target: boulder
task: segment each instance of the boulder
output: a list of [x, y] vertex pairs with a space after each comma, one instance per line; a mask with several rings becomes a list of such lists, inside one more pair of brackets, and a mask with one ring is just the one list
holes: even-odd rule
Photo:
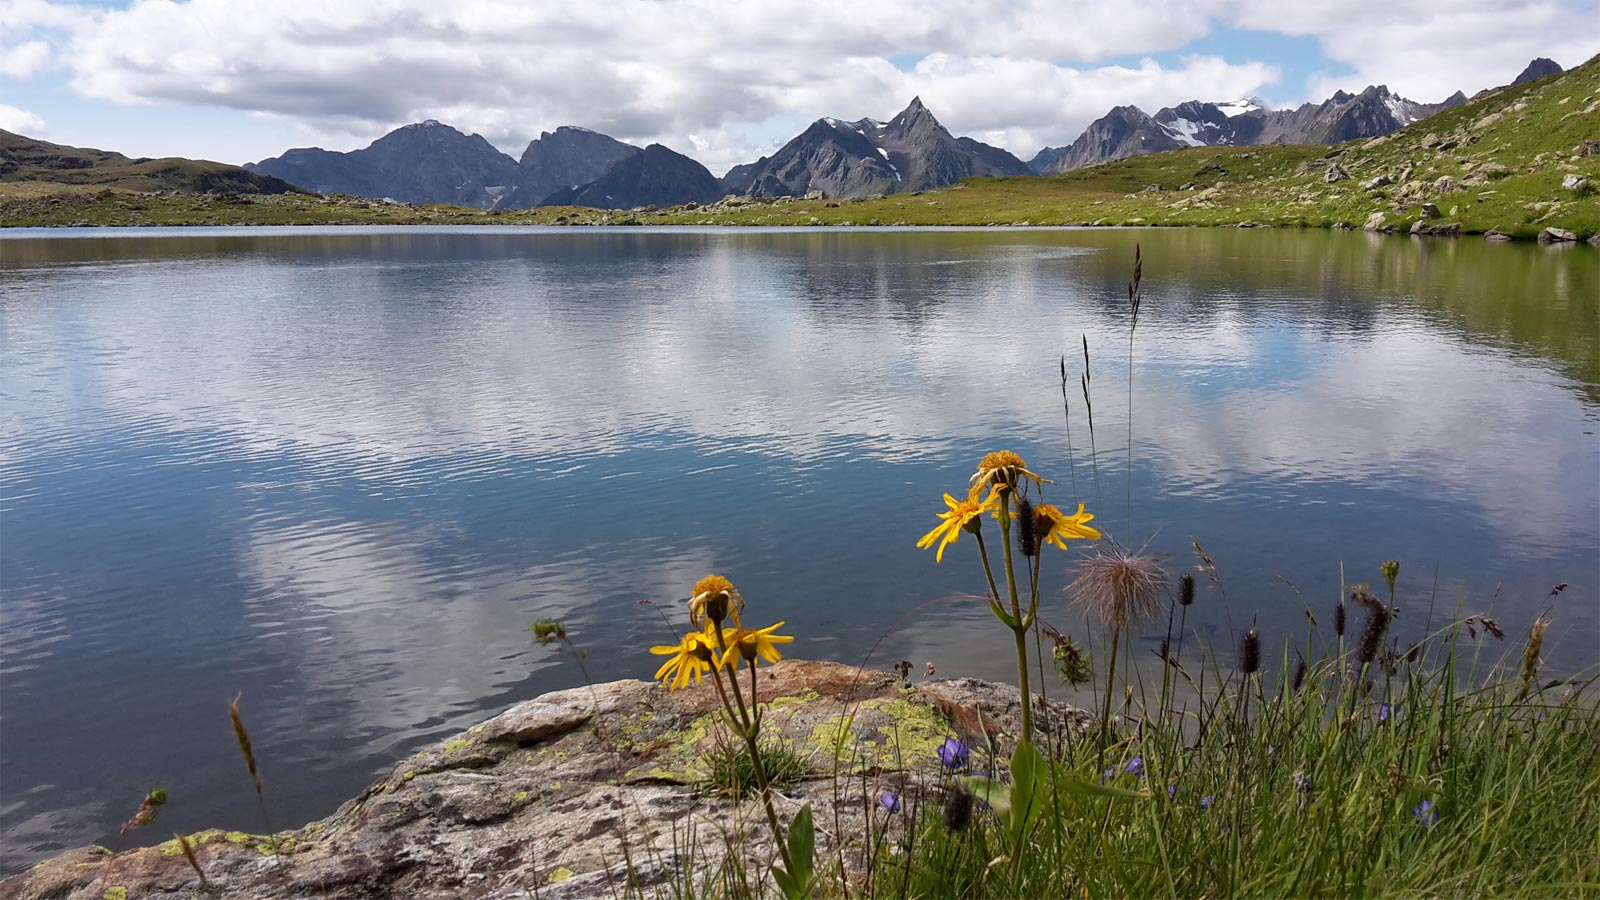
[[1492, 229], [1484, 233], [1484, 240], [1490, 242], [1509, 242], [1514, 239], [1510, 236], [1502, 233], [1496, 230]]
[[1460, 190], [1461, 186], [1456, 180], [1450, 176], [1446, 175], [1440, 177], [1433, 182], [1433, 190], [1438, 193], [1448, 193]]
[[1381, 173], [1376, 176], [1366, 181], [1361, 184], [1362, 189], [1370, 191], [1389, 185], [1393, 183], [1390, 177], [1387, 174]]
[[[707, 758], [730, 740], [715, 691], [709, 684], [671, 693], [652, 683], [628, 680], [543, 694], [406, 759], [327, 819], [272, 836], [210, 830], [189, 836], [210, 888], [204, 890], [176, 841], [112, 854], [98, 846], [69, 851], [0, 883], [0, 898], [19, 900], [161, 897], [189, 900], [224, 898], [481, 898], [501, 900], [531, 896], [560, 899], [671, 895], [687, 846], [694, 846], [693, 866], [715, 872], [732, 846], [753, 876], [776, 854], [759, 800], [730, 798], [709, 788]], [[965, 678], [908, 683], [888, 673], [834, 663], [788, 660], [760, 670], [759, 691], [766, 705], [763, 734], [795, 751], [803, 769], [777, 792], [778, 816], [787, 823], [807, 801], [813, 806], [820, 858], [872, 852], [862, 796], [894, 790], [906, 803], [936, 801], [941, 771], [935, 750], [948, 736], [967, 740], [975, 758], [991, 739], [1009, 756], [1021, 711], [1016, 688]], [[1092, 717], [1061, 703], [1035, 703], [1035, 728], [1065, 736], [1087, 728]]]
[[1325, 183], [1333, 183], [1350, 178], [1349, 174], [1337, 165], [1329, 165], [1324, 176]]
[[1538, 239], [1540, 243], [1574, 242], [1578, 236], [1572, 231], [1552, 226], [1546, 228], [1539, 233]]
[[803, 199], [808, 200], [820, 200], [824, 199], [824, 193], [820, 190], [813, 190], [806, 193]]
[[1570, 174], [1565, 176], [1562, 182], [1562, 187], [1567, 190], [1578, 191], [1582, 190], [1588, 182], [1585, 177], [1574, 174]]
[[1368, 217], [1363, 226], [1363, 230], [1370, 232], [1376, 232], [1383, 229], [1387, 218], [1385, 213], [1381, 212], [1374, 212]]
[[1432, 203], [1422, 203], [1420, 215], [1426, 219], [1430, 219], [1439, 218], [1441, 214], [1436, 204]]

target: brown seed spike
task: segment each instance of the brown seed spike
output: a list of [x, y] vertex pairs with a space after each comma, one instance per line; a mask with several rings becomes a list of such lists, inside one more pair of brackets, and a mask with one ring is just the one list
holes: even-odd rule
[[1253, 627], [1244, 636], [1241, 643], [1240, 656], [1240, 669], [1246, 675], [1254, 674], [1259, 668], [1260, 662], [1260, 641], [1258, 631]]
[[183, 854], [198, 876], [202, 890], [208, 890], [208, 882], [190, 842], [186, 836], [180, 833], [174, 836], [179, 842]]
[[251, 742], [239, 712], [239, 703], [242, 698], [242, 692], [230, 704], [230, 716], [234, 733], [254, 782], [256, 793], [260, 796], [262, 792], [262, 783], [253, 753]]

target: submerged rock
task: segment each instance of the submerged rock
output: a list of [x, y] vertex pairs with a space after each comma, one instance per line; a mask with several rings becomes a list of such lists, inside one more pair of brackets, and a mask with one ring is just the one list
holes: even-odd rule
[[[761, 873], [775, 854], [759, 800], [731, 798], [710, 788], [708, 759], [731, 742], [711, 685], [671, 693], [652, 683], [628, 680], [546, 694], [522, 703], [401, 763], [326, 819], [273, 836], [207, 831], [189, 837], [211, 889], [205, 890], [176, 842], [112, 854], [99, 846], [68, 851], [0, 884], [0, 897], [17, 900], [101, 898], [117, 888], [127, 897], [522, 898], [608, 897], [628, 892], [629, 860], [638, 890], [670, 892], [673, 879], [692, 878], [699, 892], [707, 892], [731, 844], [747, 857], [747, 872]], [[880, 790], [893, 790], [907, 807], [932, 791], [940, 770], [936, 749], [949, 736], [967, 741], [975, 763], [1011, 753], [1021, 709], [1016, 688], [972, 679], [939, 680], [909, 685], [886, 673], [833, 663], [790, 660], [759, 671], [758, 690], [767, 709], [762, 735], [792, 751], [802, 766], [796, 780], [779, 788], [776, 807], [785, 824], [808, 801], [818, 824], [818, 853], [865, 854], [866, 820]], [[1036, 706], [1036, 727], [1061, 732], [1086, 728], [1090, 716], [1060, 703]]]

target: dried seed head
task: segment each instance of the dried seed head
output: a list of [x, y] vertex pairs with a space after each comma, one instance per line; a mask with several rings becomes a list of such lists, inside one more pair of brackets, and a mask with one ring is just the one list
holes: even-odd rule
[[953, 831], [959, 832], [965, 830], [971, 822], [974, 805], [974, 798], [970, 791], [958, 780], [946, 794], [942, 809], [942, 818], [946, 827]]
[[1160, 609], [1159, 594], [1166, 584], [1165, 575], [1155, 557], [1131, 552], [1114, 547], [1110, 550], [1100, 550], [1080, 563], [1077, 570], [1077, 576], [1067, 589], [1075, 603], [1110, 628], [1122, 630], [1132, 624], [1155, 615]]
[[1389, 610], [1383, 605], [1375, 602], [1367, 606], [1367, 617], [1358, 647], [1357, 660], [1364, 664], [1370, 664], [1377, 658], [1390, 618]]
[[1336, 637], [1343, 637], [1346, 629], [1346, 609], [1345, 604], [1341, 601], [1336, 606], [1336, 610], [1334, 615], [1333, 626]]
[[1303, 685], [1308, 666], [1303, 658], [1298, 663], [1292, 679], [1291, 688], [1291, 692], [1297, 693]]
[[207, 889], [207, 880], [189, 840], [185, 835], [179, 833], [174, 836], [179, 842], [183, 854], [198, 876], [202, 890]]
[[239, 712], [239, 703], [242, 698], [242, 692], [230, 704], [230, 716], [234, 733], [247, 765], [248, 770], [253, 779], [256, 792], [260, 795], [262, 791], [262, 783], [253, 753], [251, 742]]
[[1241, 643], [1239, 663], [1241, 671], [1246, 675], [1254, 674], [1259, 668], [1260, 662], [1260, 641], [1257, 629], [1251, 628], [1244, 636]]
[[1517, 697], [1519, 701], [1526, 697], [1537, 675], [1540, 662], [1539, 656], [1542, 645], [1543, 636], [1549, 624], [1547, 620], [1541, 618], [1536, 620], [1531, 629], [1529, 640], [1524, 654], [1521, 685]]
[[1195, 587], [1193, 574], [1185, 572], [1180, 579], [1180, 583], [1179, 604], [1185, 606], [1191, 605], [1194, 601]]
[[1022, 497], [1017, 501], [1016, 518], [1018, 527], [1017, 538], [1020, 552], [1024, 557], [1031, 558], [1038, 553], [1038, 531], [1034, 506], [1026, 497]]

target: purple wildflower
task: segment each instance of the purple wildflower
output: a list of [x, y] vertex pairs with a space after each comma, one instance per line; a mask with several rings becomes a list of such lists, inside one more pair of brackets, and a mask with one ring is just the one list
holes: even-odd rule
[[965, 743], [955, 738], [949, 738], [937, 749], [937, 754], [943, 766], [948, 769], [956, 769], [965, 767], [969, 759], [969, 749]]
[[885, 809], [891, 813], [900, 813], [903, 809], [903, 804], [901, 799], [896, 793], [885, 791], [879, 794], [879, 802]]
[[1206, 795], [1201, 798], [1199, 805], [1201, 809], [1209, 809], [1213, 804], [1215, 799], [1214, 795]]
[[1413, 811], [1413, 816], [1422, 827], [1430, 827], [1438, 822], [1439, 815], [1431, 800], [1424, 799]]
[[1377, 717], [1379, 722], [1385, 722], [1392, 716], [1397, 719], [1402, 715], [1402, 704], [1397, 704], [1391, 705], [1387, 703], [1379, 704]]
[[1174, 784], [1168, 786], [1167, 792], [1170, 799], [1175, 798], [1177, 791], [1177, 786]]
[[1100, 779], [1100, 783], [1103, 784], [1113, 779], [1116, 775], [1116, 771], [1115, 767], [1105, 769]]
[[1135, 757], [1124, 767], [1124, 774], [1128, 774], [1143, 777], [1144, 773], [1144, 765], [1142, 757]]

